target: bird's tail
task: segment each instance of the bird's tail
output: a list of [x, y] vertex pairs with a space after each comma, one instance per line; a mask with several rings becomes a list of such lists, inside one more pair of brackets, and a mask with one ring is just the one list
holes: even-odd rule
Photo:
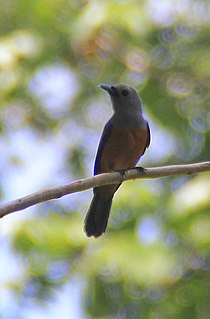
[[98, 237], [104, 233], [106, 229], [112, 203], [112, 197], [104, 198], [98, 193], [96, 191], [93, 198], [85, 219], [84, 224], [84, 228], [85, 232], [88, 237], [95, 236], [93, 237]]

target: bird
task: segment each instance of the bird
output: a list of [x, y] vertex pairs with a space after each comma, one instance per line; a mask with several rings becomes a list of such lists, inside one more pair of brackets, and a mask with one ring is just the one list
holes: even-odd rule
[[[112, 85], [104, 84], [97, 85], [102, 89], [108, 92], [110, 96], [114, 112], [112, 116], [105, 125], [99, 144], [95, 159], [94, 170], [94, 175], [115, 171], [124, 171], [131, 168], [134, 168], [141, 157], [150, 144], [150, 130], [148, 122], [143, 118], [142, 111], [142, 102], [140, 96], [134, 88], [123, 84], [116, 84]], [[92, 236], [96, 238], [102, 235], [106, 230], [111, 208], [113, 196], [122, 183], [102, 186], [93, 188], [93, 198], [84, 221], [84, 231], [87, 237], [91, 237]]]

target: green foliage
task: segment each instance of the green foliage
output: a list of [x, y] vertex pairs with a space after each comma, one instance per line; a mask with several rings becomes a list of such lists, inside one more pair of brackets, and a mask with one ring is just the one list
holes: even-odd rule
[[[16, 169], [20, 171], [29, 164], [18, 150], [29, 146], [11, 143], [17, 134], [24, 131], [38, 162], [47, 142], [55, 151], [54, 162], [58, 161], [58, 167], [46, 181], [41, 172], [37, 172], [41, 187], [65, 182], [68, 178], [89, 176], [100, 132], [111, 111], [105, 103], [109, 103], [107, 96], [96, 87], [98, 83], [124, 82], [137, 88], [141, 94], [146, 114], [152, 129], [152, 145], [143, 158], [148, 166], [173, 163], [186, 163], [209, 160], [210, 140], [210, 57], [208, 1], [191, 1], [184, 6], [179, 1], [179, 6], [172, 1], [169, 16], [164, 13], [164, 1], [158, 8], [154, 1], [83, 1], [41, 0], [0, 1], [1, 18], [0, 23], [0, 119], [1, 141], [5, 148], [2, 153], [0, 189], [2, 198], [10, 196], [4, 188], [5, 179], [4, 172], [12, 172]], [[15, 283], [11, 280], [9, 284], [16, 294], [18, 301], [44, 303], [55, 297], [55, 293], [75, 278], [83, 282], [84, 310], [90, 318], [177, 318], [182, 319], [209, 318], [210, 228], [210, 178], [208, 174], [195, 177], [168, 178], [157, 181], [142, 182], [134, 181], [124, 184], [116, 195], [107, 232], [101, 239], [85, 239], [82, 220], [90, 200], [84, 193], [79, 194], [79, 200], [68, 198], [68, 203], [62, 199], [50, 205], [38, 205], [33, 217], [20, 221], [12, 231], [11, 239], [13, 250], [23, 265], [24, 272]]]

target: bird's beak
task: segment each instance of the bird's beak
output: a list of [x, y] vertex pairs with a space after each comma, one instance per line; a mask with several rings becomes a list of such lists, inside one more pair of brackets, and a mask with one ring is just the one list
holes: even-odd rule
[[97, 86], [105, 90], [110, 94], [113, 94], [115, 91], [114, 87], [110, 85], [104, 84], [100, 84]]

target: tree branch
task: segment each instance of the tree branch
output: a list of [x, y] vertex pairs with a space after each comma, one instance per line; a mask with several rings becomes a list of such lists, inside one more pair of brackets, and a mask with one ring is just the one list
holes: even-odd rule
[[152, 179], [169, 176], [184, 175], [189, 175], [202, 172], [210, 172], [210, 162], [203, 162], [199, 163], [183, 165], [176, 165], [159, 167], [140, 169], [130, 169], [125, 171], [125, 175], [118, 172], [107, 173], [98, 175], [93, 177], [77, 180], [65, 185], [56, 187], [49, 189], [40, 191], [15, 200], [0, 206], [0, 218], [11, 213], [22, 210], [37, 204], [53, 199], [57, 199], [69, 194], [104, 185], [121, 183], [127, 180], [142, 179]]

